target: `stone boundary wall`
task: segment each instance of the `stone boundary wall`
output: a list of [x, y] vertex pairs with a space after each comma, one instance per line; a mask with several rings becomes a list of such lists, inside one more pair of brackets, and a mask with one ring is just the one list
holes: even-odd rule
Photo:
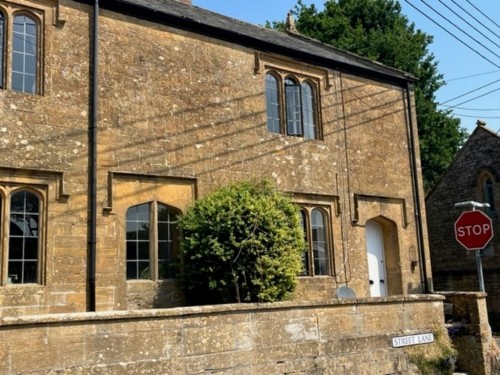
[[434, 295], [415, 295], [382, 298], [335, 300], [328, 302], [291, 302], [206, 306], [165, 309], [9, 317], [0, 320], [0, 373], [5, 375], [20, 374], [70, 374], [74, 375], [93, 374], [239, 374], [243, 375], [284, 374], [323, 374], [360, 375], [405, 374], [414, 375], [419, 373], [409, 361], [404, 348], [392, 348], [392, 337], [433, 331], [444, 328], [443, 297]]
[[500, 352], [492, 335], [488, 319], [486, 300], [487, 294], [483, 292], [436, 292], [445, 296], [445, 313], [449, 335], [454, 345], [458, 352], [457, 368], [472, 375], [487, 375], [500, 373]]

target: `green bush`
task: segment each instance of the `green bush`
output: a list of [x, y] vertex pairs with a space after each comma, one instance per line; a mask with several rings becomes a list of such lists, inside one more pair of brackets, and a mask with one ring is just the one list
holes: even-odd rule
[[276, 191], [269, 181], [253, 182], [244, 181], [220, 188], [204, 198], [197, 201], [180, 219], [180, 226], [183, 232], [182, 250], [184, 259], [182, 283], [189, 303], [196, 304], [205, 304], [243, 302], [266, 302], [282, 300], [291, 297], [296, 285], [298, 273], [302, 270], [301, 255], [305, 245], [298, 207], [292, 203], [285, 195]]

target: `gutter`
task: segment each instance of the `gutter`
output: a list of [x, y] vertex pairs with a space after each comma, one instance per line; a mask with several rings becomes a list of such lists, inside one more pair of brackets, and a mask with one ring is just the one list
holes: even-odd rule
[[93, 26], [92, 55], [91, 70], [92, 68], [91, 99], [90, 103], [91, 113], [89, 128], [89, 146], [90, 150], [89, 159], [89, 197], [88, 260], [88, 311], [96, 311], [96, 254], [97, 210], [97, 132], [98, 110], [98, 43], [99, 21], [99, 1], [95, 0], [93, 15]]
[[418, 172], [415, 151], [415, 143], [414, 130], [415, 126], [413, 120], [412, 106], [410, 92], [410, 83], [407, 81], [406, 88], [406, 95], [408, 111], [409, 125], [408, 135], [409, 141], [412, 183], [414, 192], [415, 221], [417, 228], [417, 243], [419, 256], [421, 265], [420, 264], [421, 281], [423, 284], [425, 293], [432, 293], [432, 286], [430, 289], [429, 285], [424, 247], [421, 211], [418, 177]]

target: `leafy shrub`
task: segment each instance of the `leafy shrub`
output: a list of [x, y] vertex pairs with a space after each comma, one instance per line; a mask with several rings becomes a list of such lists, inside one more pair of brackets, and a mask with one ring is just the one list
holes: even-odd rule
[[183, 232], [183, 240], [181, 245], [184, 261], [182, 283], [189, 303], [201, 304], [212, 303], [255, 302], [270, 302], [289, 298], [294, 290], [301, 267], [301, 254], [305, 246], [298, 208], [284, 195], [276, 191], [268, 180], [257, 182], [243, 181], [220, 188], [204, 198], [197, 201], [180, 219], [180, 226]]

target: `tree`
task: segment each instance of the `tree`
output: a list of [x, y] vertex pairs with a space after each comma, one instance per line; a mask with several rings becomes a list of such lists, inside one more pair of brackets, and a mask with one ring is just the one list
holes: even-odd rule
[[240, 302], [270, 302], [289, 298], [294, 290], [302, 265], [301, 258], [305, 245], [298, 207], [284, 195], [275, 190], [270, 182], [266, 181], [256, 183], [244, 181], [220, 188], [209, 195], [197, 201], [180, 219], [180, 226], [183, 232], [182, 248], [184, 261], [182, 283], [189, 301], [196, 304]]
[[[434, 56], [427, 50], [432, 41], [432, 37], [415, 28], [414, 24], [409, 22], [408, 18], [401, 13], [401, 5], [395, 0], [326, 0], [323, 11], [318, 11], [314, 4], [306, 7], [301, 0], [298, 0], [293, 12], [296, 17], [296, 28], [302, 34], [323, 42], [395, 68], [411, 73], [419, 78], [415, 85], [416, 112], [420, 145], [421, 160], [425, 191], [431, 189], [445, 170], [465, 140], [467, 135], [464, 129], [460, 127], [460, 120], [451, 116], [451, 111], [438, 111], [435, 96], [436, 91], [444, 84], [443, 77], [438, 71]], [[284, 31], [284, 22], [274, 22], [266, 26]]]

